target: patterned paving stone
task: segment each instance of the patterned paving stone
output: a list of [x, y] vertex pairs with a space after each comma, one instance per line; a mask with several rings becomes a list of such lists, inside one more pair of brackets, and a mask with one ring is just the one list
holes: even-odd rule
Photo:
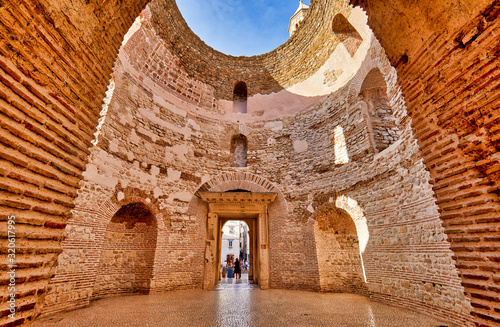
[[225, 279], [217, 286], [215, 291], [190, 290], [166, 292], [161, 294], [121, 296], [107, 298], [95, 301], [87, 308], [61, 313], [35, 321], [32, 326], [37, 327], [59, 326], [61, 327], [116, 326], [278, 326], [399, 327], [424, 327], [453, 326], [445, 322], [411, 311], [374, 302], [361, 295], [333, 293], [322, 293], [274, 289], [262, 291], [246, 280]]

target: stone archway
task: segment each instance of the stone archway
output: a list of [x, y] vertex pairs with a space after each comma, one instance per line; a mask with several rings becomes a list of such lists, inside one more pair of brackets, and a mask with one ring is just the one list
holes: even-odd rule
[[211, 291], [219, 279], [219, 269], [222, 227], [227, 220], [239, 219], [245, 221], [250, 228], [250, 240], [251, 252], [250, 265], [252, 268], [251, 275], [254, 281], [259, 284], [261, 289], [269, 289], [269, 226], [268, 205], [276, 199], [277, 193], [218, 192], [199, 192], [202, 200], [208, 203], [207, 234], [205, 248], [204, 278], [203, 289]]
[[143, 202], [136, 202], [122, 206], [113, 216], [108, 224], [101, 249], [101, 255], [94, 284], [93, 299], [111, 295], [134, 293], [148, 294], [151, 288], [157, 243], [158, 230], [155, 217], [150, 209]]
[[356, 225], [352, 217], [344, 210], [330, 204], [322, 207], [324, 208], [315, 215], [314, 230], [318, 268], [321, 291], [332, 292], [349, 292], [362, 293], [367, 291], [364, 278], [364, 271], [359, 244], [359, 240]]
[[[47, 300], [43, 307], [44, 315], [64, 310], [87, 306], [93, 298], [112, 294], [107, 291], [102, 291], [105, 287], [95, 287], [99, 279], [99, 274], [104, 270], [109, 270], [109, 267], [101, 266], [103, 253], [109, 240], [105, 235], [110, 232], [114, 234], [118, 230], [109, 230], [109, 226], [117, 223], [115, 215], [123, 208], [132, 205], [140, 205], [143, 211], [147, 211], [149, 223], [149, 232], [144, 234], [147, 238], [154, 238], [155, 247], [149, 246], [147, 250], [149, 257], [149, 266], [156, 258], [156, 246], [161, 248], [166, 235], [165, 224], [164, 220], [168, 215], [166, 211], [159, 208], [158, 201], [139, 189], [128, 187], [117, 191], [98, 206], [88, 202], [88, 206], [75, 209], [73, 218], [68, 223], [66, 238], [62, 245], [62, 252], [56, 274], [50, 282], [51, 287], [47, 295]], [[156, 272], [146, 268], [148, 277], [144, 279], [149, 285], [153, 284]], [[82, 214], [89, 220], [86, 225], [81, 224]], [[127, 289], [123, 288], [118, 293], [126, 293], [133, 288]], [[119, 250], [123, 246], [119, 245], [115, 247]], [[85, 229], [85, 233], [80, 232]]]
[[[203, 220], [207, 219], [205, 251], [205, 264], [210, 263], [205, 271], [203, 287], [207, 290], [214, 286], [218, 279], [218, 269], [213, 268], [217, 261], [218, 245], [218, 240], [223, 223], [230, 217], [243, 220], [248, 224], [250, 230], [254, 230], [250, 236], [255, 240], [258, 236], [258, 224], [264, 221], [259, 219], [259, 214], [267, 219], [264, 231], [268, 235], [260, 234], [268, 240], [262, 244], [266, 247], [264, 256], [275, 255], [269, 249], [273, 242], [273, 231], [279, 230], [277, 222], [288, 216], [287, 203], [279, 188], [270, 181], [260, 176], [246, 172], [229, 172], [214, 177], [201, 185], [189, 205], [188, 214], [199, 217]], [[258, 282], [261, 288], [269, 288], [271, 283], [268, 278], [262, 276], [269, 276], [269, 269], [259, 277], [258, 260], [270, 261], [262, 258], [256, 259], [257, 249], [253, 249], [255, 254], [252, 258], [256, 263], [253, 273], [254, 281]], [[232, 197], [232, 206], [228, 204], [226, 209], [222, 203], [224, 196], [229, 203]], [[216, 205], [217, 199], [213, 199], [216, 193], [221, 194], [220, 202]], [[208, 199], [210, 197], [213, 203], [211, 212], [210, 203], [204, 200], [202, 194]], [[234, 192], [234, 190], [242, 190], [245, 192]], [[266, 200], [266, 194], [271, 197]], [[237, 207], [242, 204], [243, 208]], [[245, 197], [248, 202], [244, 202]], [[257, 247], [257, 243], [252, 246]]]

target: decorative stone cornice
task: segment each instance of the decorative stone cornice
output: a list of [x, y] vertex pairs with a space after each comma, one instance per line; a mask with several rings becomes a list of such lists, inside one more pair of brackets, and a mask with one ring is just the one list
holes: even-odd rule
[[275, 199], [278, 193], [259, 193], [237, 192], [198, 192], [202, 199], [204, 201], [210, 204], [243, 204], [266, 205], [272, 203]]

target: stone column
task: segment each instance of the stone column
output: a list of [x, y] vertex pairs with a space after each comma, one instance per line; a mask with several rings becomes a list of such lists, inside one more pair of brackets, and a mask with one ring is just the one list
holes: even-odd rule
[[269, 289], [269, 256], [268, 233], [268, 223], [267, 206], [264, 206], [264, 210], [259, 215], [258, 223], [259, 227], [259, 240], [258, 244], [259, 248], [259, 284], [261, 289]]
[[216, 283], [218, 274], [217, 263], [217, 257], [218, 229], [218, 215], [215, 213], [209, 213], [207, 223], [207, 238], [205, 250], [204, 278], [203, 289], [205, 290], [209, 290], [213, 289]]
[[222, 242], [223, 230], [222, 232], [223, 223], [219, 218], [217, 224], [218, 228], [217, 233], [218, 236], [216, 254], [216, 266], [217, 274], [216, 283], [221, 280], [221, 268], [222, 258], [221, 254], [222, 246]]
[[254, 233], [255, 235], [255, 224], [253, 220], [251, 224], [249, 222], [249, 256], [248, 260], [249, 264], [248, 276], [249, 280], [254, 280], [254, 255], [255, 249], [254, 245], [255, 239]]

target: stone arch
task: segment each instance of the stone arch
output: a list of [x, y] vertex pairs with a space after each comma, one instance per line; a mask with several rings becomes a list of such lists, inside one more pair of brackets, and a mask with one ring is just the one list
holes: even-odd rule
[[247, 167], [247, 160], [248, 142], [246, 137], [242, 134], [235, 134], [231, 139], [230, 149], [232, 166], [235, 167]]
[[337, 13], [334, 17], [332, 21], [332, 30], [339, 39], [344, 45], [348, 52], [353, 56], [363, 41], [363, 39], [359, 33], [356, 29], [348, 20], [342, 13]]
[[348, 98], [350, 103], [351, 110], [361, 110], [367, 125], [368, 139], [375, 154], [381, 152], [399, 139], [405, 126], [401, 126], [400, 121], [402, 117], [406, 117], [406, 113], [404, 105], [397, 108], [394, 105], [400, 95], [392, 84], [387, 82], [394, 70], [387, 62], [382, 62], [378, 59], [365, 61], [351, 81]]
[[245, 82], [241, 81], [237, 81], [234, 86], [233, 91], [233, 112], [238, 113], [247, 113], [247, 100], [248, 92], [247, 85]]
[[[98, 261], [94, 263], [96, 267], [92, 281], [93, 288], [92, 299], [112, 295], [134, 293], [149, 293], [155, 274], [156, 251], [159, 238], [163, 236], [166, 228], [164, 218], [169, 217], [165, 210], [160, 210], [158, 200], [150, 197], [148, 193], [139, 189], [129, 187], [122, 190], [116, 191], [114, 195], [101, 205], [97, 213], [96, 221], [100, 226], [96, 232], [96, 257]], [[131, 220], [141, 212], [145, 213], [143, 219], [139, 217], [135, 221]]]
[[[270, 181], [260, 176], [245, 172], [229, 172], [215, 177], [201, 185], [196, 192], [189, 204], [188, 214], [196, 217], [203, 221], [205, 226], [204, 233], [207, 238], [205, 250], [204, 288], [211, 289], [214, 284], [213, 273], [217, 252], [215, 241], [217, 237], [214, 231], [218, 223], [219, 217], [217, 212], [210, 214], [208, 203], [203, 201], [201, 193], [205, 196], [211, 193], [229, 193], [227, 194], [213, 194], [214, 197], [226, 196], [235, 191], [244, 194], [246, 190], [251, 193], [275, 193], [273, 194], [248, 194], [250, 195], [270, 199], [271, 196], [273, 201], [266, 203], [264, 208], [264, 201], [257, 205], [263, 211], [259, 212], [254, 226], [249, 228], [253, 230], [258, 230], [254, 243], [258, 265], [255, 268], [253, 276], [261, 288], [266, 289], [270, 287], [270, 277], [280, 273], [276, 265], [270, 267], [269, 262], [281, 256], [277, 251], [273, 252], [282, 227], [280, 223], [288, 217], [286, 201], [281, 191]], [[270, 275], [270, 268], [274, 269]]]
[[352, 220], [356, 228], [357, 237], [359, 245], [359, 251], [363, 273], [364, 281], [368, 283], [369, 279], [366, 274], [365, 265], [363, 254], [367, 248], [370, 236], [367, 222], [367, 218], [363, 210], [357, 201], [346, 195], [341, 194], [336, 196], [335, 200], [325, 204], [321, 205], [315, 209], [313, 214], [309, 220], [312, 224], [316, 221], [318, 214], [325, 210], [339, 209], [345, 212]]
[[360, 292], [366, 290], [363, 265], [359, 245], [359, 240], [356, 225], [354, 219], [343, 209], [338, 208], [335, 204], [329, 203], [321, 207], [321, 210], [317, 211], [314, 216], [314, 234], [320, 287], [321, 291], [342, 292]]
[[194, 214], [202, 212], [203, 216], [203, 208], [207, 207], [197, 194], [199, 192], [225, 192], [231, 190], [243, 190], [253, 192], [268, 192], [277, 193], [277, 198], [268, 208], [270, 215], [287, 216], [288, 214], [287, 203], [280, 189], [267, 179], [251, 173], [245, 172], [228, 172], [215, 177], [204, 183], [199, 187], [189, 205], [188, 213]]
[[[387, 81], [390, 79], [391, 75], [396, 75], [396, 71], [390, 64], [387, 60], [382, 60], [378, 57], [373, 59], [370, 57], [374, 57], [368, 53], [366, 58], [361, 65], [359, 69], [351, 80], [350, 84], [348, 97], [350, 102], [354, 102], [358, 96], [361, 91], [362, 86], [368, 74], [374, 69], [378, 69], [381, 73], [386, 83], [388, 95], [393, 93], [396, 86], [395, 84], [389, 83]], [[373, 41], [377, 50], [383, 51], [383, 50], [377, 41]]]
[[399, 139], [399, 131], [393, 111], [389, 103], [387, 95], [387, 85], [383, 76], [378, 68], [373, 68], [366, 76], [364, 80], [359, 93], [364, 103], [364, 111], [365, 117], [370, 127], [372, 144], [376, 153], [381, 152]]

